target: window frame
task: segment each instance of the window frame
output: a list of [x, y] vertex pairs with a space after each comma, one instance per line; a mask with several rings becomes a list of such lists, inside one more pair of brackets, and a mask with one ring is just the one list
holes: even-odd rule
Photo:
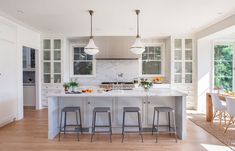
[[[215, 52], [215, 49], [214, 49], [216, 45], [227, 45], [231, 44], [233, 47], [233, 70], [232, 68], [233, 72], [233, 75], [235, 75], [235, 68], [234, 70], [235, 66], [235, 41], [233, 40], [214, 40], [212, 43], [213, 47], [212, 48], [211, 59], [212, 57], [211, 62], [211, 73], [212, 77], [211, 75], [212, 78], [210, 79], [211, 81], [211, 92], [214, 88], [214, 86], [215, 82], [214, 84], [215, 73], [214, 68], [215, 68], [214, 64], [215, 60], [214, 56]], [[231, 91], [235, 91], [235, 78], [233, 78], [232, 87], [234, 88], [232, 88], [233, 90]]]
[[142, 77], [147, 77], [145, 78], [150, 77], [163, 76], [164, 78], [165, 74], [165, 44], [163, 43], [145, 43], [144, 46], [147, 47], [161, 47], [161, 74], [143, 74], [142, 71], [143, 67], [142, 60], [142, 54], [140, 55], [139, 64], [139, 75]]
[[70, 49], [70, 77], [74, 78], [83, 77], [96, 77], [96, 60], [94, 56], [93, 55], [92, 64], [92, 74], [82, 75], [75, 75], [74, 72], [74, 48], [79, 47], [84, 47], [87, 45], [85, 44], [71, 44]]

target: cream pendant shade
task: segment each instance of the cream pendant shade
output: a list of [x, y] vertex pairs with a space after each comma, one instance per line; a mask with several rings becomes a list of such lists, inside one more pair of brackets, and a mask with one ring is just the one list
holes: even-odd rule
[[137, 19], [137, 34], [135, 42], [131, 47], [130, 51], [135, 54], [139, 55], [143, 53], [145, 50], [145, 48], [141, 41], [141, 39], [139, 35], [139, 16], [140, 10], [136, 10], [135, 13], [136, 11]]
[[130, 51], [131, 49], [131, 52], [138, 55], [143, 53], [145, 50], [145, 48], [141, 41], [140, 37], [138, 38], [136, 38], [135, 43], [132, 45]]
[[93, 26], [92, 21], [92, 16], [94, 12], [92, 11], [94, 10], [89, 10], [89, 13], [91, 17], [90, 20], [91, 18], [91, 33], [89, 41], [86, 47], [85, 46], [85, 51], [84, 49], [85, 53], [87, 53], [89, 55], [95, 55], [99, 52], [98, 48], [95, 44], [93, 39], [92, 30], [92, 24]]
[[98, 48], [95, 44], [93, 38], [90, 38], [88, 45], [86, 46], [84, 51], [86, 51], [84, 52], [90, 55], [95, 55], [99, 52]]

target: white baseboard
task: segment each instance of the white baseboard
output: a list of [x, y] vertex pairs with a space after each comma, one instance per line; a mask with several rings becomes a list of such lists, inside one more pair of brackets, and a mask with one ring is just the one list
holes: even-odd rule
[[16, 117], [13, 115], [11, 115], [5, 118], [0, 119], [0, 127], [2, 127], [16, 120]]

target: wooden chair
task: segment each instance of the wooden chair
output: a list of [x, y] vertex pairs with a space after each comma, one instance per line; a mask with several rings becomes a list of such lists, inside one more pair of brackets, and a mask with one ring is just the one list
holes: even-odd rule
[[227, 112], [229, 115], [230, 119], [228, 123], [224, 132], [225, 133], [226, 133], [228, 128], [230, 125], [235, 123], [235, 118], [234, 120], [235, 116], [235, 98], [227, 97], [226, 96], [227, 108]]
[[221, 123], [223, 117], [225, 124], [226, 126], [226, 119], [227, 115], [226, 110], [227, 112], [226, 105], [227, 104], [222, 104], [222, 102], [219, 97], [217, 93], [211, 93], [213, 108], [214, 106], [214, 113], [213, 117], [211, 121], [211, 127], [213, 124], [213, 122], [216, 117], [220, 118], [219, 119], [219, 130], [221, 127]]

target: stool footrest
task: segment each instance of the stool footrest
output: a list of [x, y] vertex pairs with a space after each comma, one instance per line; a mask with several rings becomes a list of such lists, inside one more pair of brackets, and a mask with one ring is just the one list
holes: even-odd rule
[[139, 127], [139, 125], [124, 125], [124, 127]]
[[110, 133], [110, 131], [94, 131], [93, 135], [95, 133]]
[[93, 127], [111, 127], [108, 125], [96, 125]]
[[124, 133], [139, 133], [139, 131], [124, 131]]

